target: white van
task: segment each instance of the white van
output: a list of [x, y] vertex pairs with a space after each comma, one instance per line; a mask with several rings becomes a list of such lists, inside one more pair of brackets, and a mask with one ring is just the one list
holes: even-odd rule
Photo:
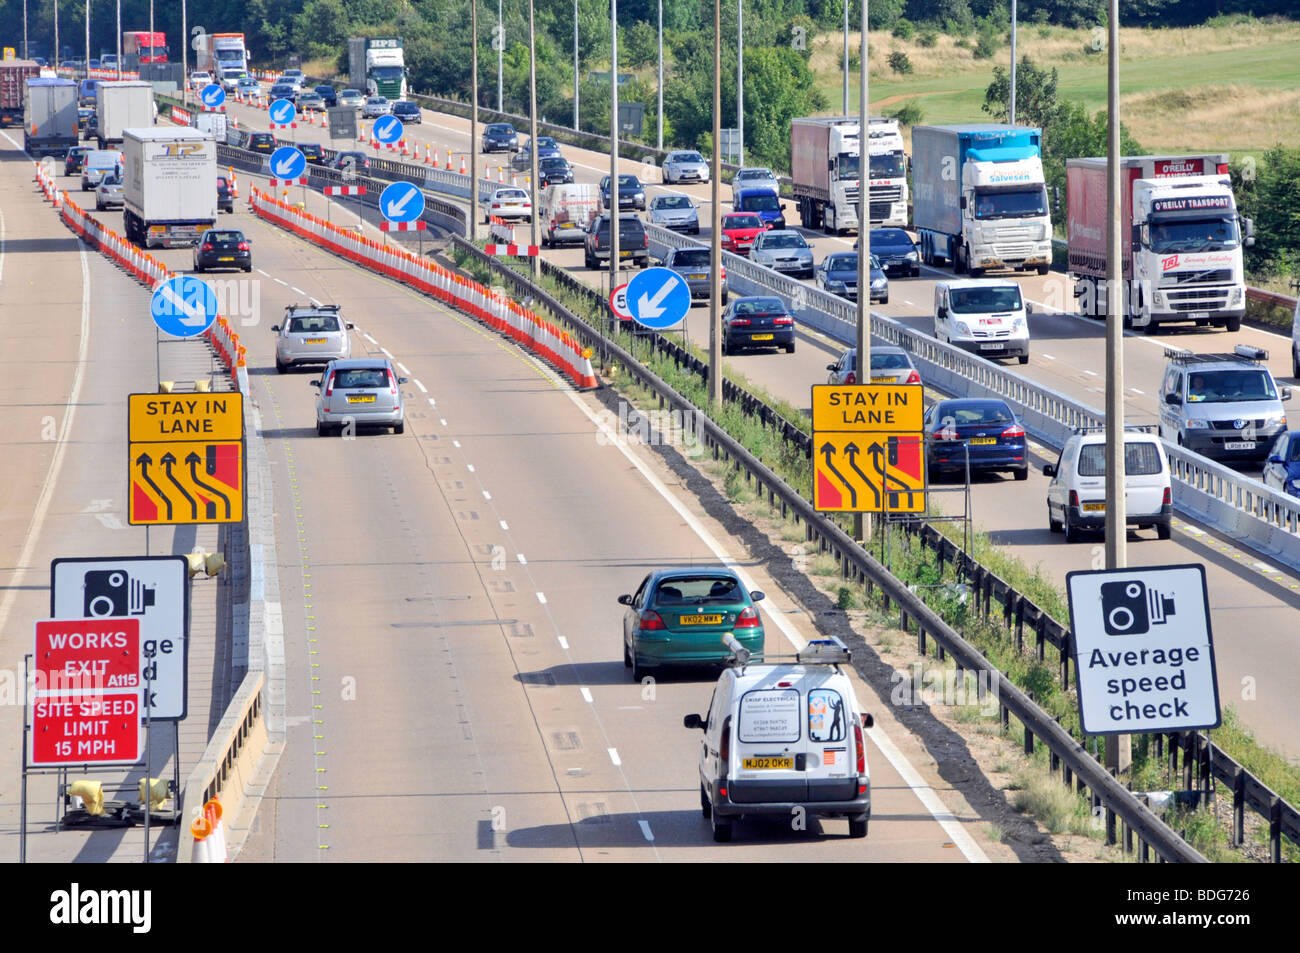
[[704, 731], [699, 758], [700, 794], [703, 817], [711, 821], [714, 841], [730, 842], [734, 820], [749, 815], [779, 816], [802, 823], [808, 815], [848, 818], [850, 837], [866, 837], [870, 812], [870, 778], [867, 764], [864, 728], [872, 727], [873, 717], [862, 713], [849, 678], [840, 666], [850, 664], [850, 651], [836, 638], [812, 641], [789, 661], [749, 664], [749, 652], [730, 636], [723, 637], [735, 659], [718, 680], [707, 715], [685, 715], [684, 726]]
[[[1067, 439], [1057, 464], [1044, 465], [1043, 474], [1051, 478], [1047, 493], [1048, 521], [1051, 532], [1064, 532], [1067, 544], [1077, 541], [1082, 530], [1104, 531], [1106, 512], [1106, 437], [1104, 428], [1079, 428]], [[1171, 535], [1172, 496], [1169, 465], [1162, 443], [1157, 435], [1143, 428], [1127, 427], [1124, 435], [1125, 503], [1127, 526], [1139, 529], [1156, 528], [1158, 539], [1167, 540]]]
[[543, 191], [539, 200], [540, 230], [545, 244], [553, 248], [561, 244], [582, 244], [585, 240], [587, 227], [599, 210], [599, 196], [595, 186], [589, 183], [553, 184]]
[[1027, 316], [1032, 313], [1032, 307], [1024, 303], [1018, 283], [1003, 279], [963, 279], [936, 282], [934, 305], [934, 336], [940, 340], [985, 357], [1017, 357], [1021, 365], [1029, 362], [1029, 334]]

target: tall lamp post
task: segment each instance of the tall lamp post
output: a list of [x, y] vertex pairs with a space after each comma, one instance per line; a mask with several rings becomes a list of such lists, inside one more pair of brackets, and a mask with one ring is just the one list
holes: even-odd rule
[[658, 5], [658, 66], [657, 89], [658, 112], [657, 123], [657, 149], [663, 150], [663, 67], [664, 63], [663, 50], [663, 0], [659, 0]]
[[121, 27], [121, 0], [117, 0], [116, 7], [116, 41], [115, 45], [116, 55], [115, 59], [117, 80], [122, 80], [122, 60], [121, 38], [122, 34]]
[[1016, 61], [1017, 39], [1017, 0], [1011, 0], [1010, 7], [1011, 23], [1010, 46], [1009, 101], [1009, 123], [1013, 126], [1016, 122], [1016, 72], [1017, 66]]
[[843, 54], [843, 115], [847, 116], [849, 109], [849, 44], [848, 40], [849, 24], [849, 0], [844, 0]]
[[721, 210], [720, 191], [721, 169], [721, 0], [714, 0], [712, 120], [712, 138], [713, 148], [711, 176], [710, 292], [709, 357], [709, 399], [712, 406], [721, 407], [722, 387], [720, 311], [721, 261]]
[[743, 0], [737, 0], [737, 12], [738, 16], [737, 29], [738, 44], [737, 79], [737, 164], [743, 166], [744, 162], [743, 73]]
[[574, 33], [573, 56], [573, 127], [576, 131], [580, 128], [579, 123], [579, 38], [578, 15], [578, 0], [574, 0]]
[[[535, 212], [529, 216], [530, 226], [530, 245], [535, 248], [538, 244], [538, 217], [535, 211], [539, 208], [538, 199], [539, 184], [538, 179], [537, 113], [536, 90], [536, 59], [534, 9], [534, 0], [529, 0], [529, 28], [530, 74], [529, 78], [530, 166], [530, 208]], [[540, 276], [540, 257], [536, 254], [531, 254], [530, 259], [531, 274], [535, 282]]]
[[504, 38], [504, 32], [502, 0], [498, 0], [498, 24], [496, 44], [498, 55], [498, 70], [497, 85], [498, 89], [497, 108], [498, 113], [503, 112], [503, 52], [505, 43]]
[[[869, 149], [868, 0], [862, 0], [859, 84], [859, 230], [857, 320], [857, 356], [856, 379], [859, 383], [869, 382], [870, 354], [870, 254]], [[854, 516], [855, 537], [864, 541], [871, 538], [871, 521], [869, 515], [859, 513]]]
[[478, 177], [478, 50], [479, 38], [477, 26], [477, 9], [479, 0], [470, 0], [471, 6], [471, 107], [469, 153], [470, 157], [469, 211], [469, 240], [473, 243], [477, 243], [477, 221], [479, 184]]
[[610, 252], [610, 293], [618, 286], [620, 249], [618, 172], [619, 138], [617, 74], [618, 70], [617, 47], [617, 0], [611, 0], [611, 113], [610, 117], [611, 133], [609, 192]]

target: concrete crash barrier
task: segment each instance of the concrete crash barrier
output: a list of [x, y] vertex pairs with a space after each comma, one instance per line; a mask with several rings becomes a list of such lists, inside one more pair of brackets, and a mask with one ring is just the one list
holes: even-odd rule
[[567, 333], [505, 296], [395, 246], [382, 244], [353, 231], [349, 231], [281, 201], [261, 189], [253, 188], [248, 201], [256, 215], [371, 271], [414, 288], [486, 323], [560, 370], [579, 390], [599, 387], [591, 362], [591, 351]]

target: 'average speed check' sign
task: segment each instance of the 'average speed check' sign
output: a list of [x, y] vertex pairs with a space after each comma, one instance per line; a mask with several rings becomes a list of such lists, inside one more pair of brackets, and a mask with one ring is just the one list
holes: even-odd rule
[[1072, 629], [1071, 649], [1076, 669], [1081, 725], [1086, 734], [1150, 733], [1219, 727], [1221, 719], [1204, 568], [1200, 564], [1071, 572], [1066, 577]]

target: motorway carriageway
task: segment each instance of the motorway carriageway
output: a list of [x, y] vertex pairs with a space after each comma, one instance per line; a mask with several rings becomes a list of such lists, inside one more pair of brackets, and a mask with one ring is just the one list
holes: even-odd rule
[[[1261, 740], [1295, 760], [1300, 757], [1300, 713], [1291, 700], [1300, 695], [1299, 578], [1205, 526], [1176, 516], [1172, 540], [1160, 542], [1151, 531], [1130, 534], [1128, 557], [1130, 566], [1205, 563], [1212, 607], [1221, 698]], [[1066, 572], [1104, 566], [1103, 538], [1069, 546], [1047, 530], [1045, 462], [1056, 462], [1057, 452], [1037, 444], [1029, 481], [1016, 484], [1009, 476], [979, 477], [973, 488], [972, 513], [976, 523], [1000, 545], [1062, 586]], [[1036, 310], [1031, 319], [1031, 358], [1028, 366], [1007, 365], [1029, 379], [1098, 409], [1104, 404], [1104, 329], [1099, 323], [1060, 311], [1074, 302], [1068, 277], [1057, 272], [1016, 277]], [[1179, 329], [1157, 336], [1126, 334], [1124, 348], [1128, 422], [1134, 424], [1154, 423], [1166, 344], [1196, 351], [1229, 351], [1239, 343], [1267, 349], [1270, 369], [1281, 385], [1292, 384], [1288, 338], [1245, 326], [1235, 335], [1214, 329]], [[827, 381], [826, 365], [840, 356], [845, 346], [809, 329], [801, 329], [796, 354], [751, 352], [725, 360], [731, 371], [806, 409], [810, 406], [810, 385]], [[890, 280], [890, 303], [872, 309], [930, 334], [934, 279], [951, 273], [922, 265], [922, 278]], [[436, 143], [443, 159], [450, 145], [455, 169], [469, 145], [468, 120], [424, 110], [422, 124], [405, 126], [408, 144]], [[647, 199], [662, 192], [689, 194], [701, 207], [702, 241], [707, 242], [711, 185], [659, 186], [645, 181], [658, 170], [622, 158], [619, 171], [638, 174], [647, 185]], [[565, 145], [561, 150], [574, 166], [577, 180], [596, 183], [609, 171], [609, 156]], [[546, 257], [597, 288], [608, 273], [584, 268], [581, 246], [543, 251]], [[835, 237], [804, 229], [817, 261], [832, 251], [851, 250], [856, 236]], [[686, 320], [687, 332], [694, 342], [707, 348], [708, 309], [700, 305]], [[235, 104], [241, 127], [266, 129], [266, 112]], [[302, 125], [292, 132], [302, 141], [329, 143], [325, 128]], [[498, 164], [506, 166], [506, 184], [510, 183], [509, 160], [501, 153], [480, 158], [490, 166], [494, 180]], [[1300, 426], [1295, 398], [1287, 409], [1291, 427]], [[514, 232], [520, 244], [528, 238], [528, 225], [520, 224]], [[941, 506], [959, 514], [960, 507], [946, 501]], [[730, 201], [729, 187], [722, 185], [722, 200]], [[377, 155], [392, 158], [385, 147]]]
[[[762, 604], [770, 647], [778, 652], [817, 634], [811, 621], [694, 498], [679, 499], [666, 484], [679, 481], [651, 452], [597, 439], [597, 397], [572, 393], [552, 372], [478, 324], [253, 218], [242, 203], [219, 224], [243, 228], [254, 244], [256, 312], [237, 315], [273, 471], [288, 682], [288, 744], [241, 857], [250, 860], [819, 860], [944, 861], [1015, 859], [1009, 848], [988, 841], [983, 821], [940, 780], [924, 750], [866, 684], [856, 685], [866, 710], [878, 714], [869, 755], [876, 797], [867, 840], [849, 840], [844, 820], [793, 831], [781, 821], [740, 825], [733, 845], [715, 845], [699, 812], [698, 735], [680, 725], [683, 714], [707, 709], [714, 677], [704, 673], [664, 677], [650, 693], [632, 682], [620, 659], [621, 607], [614, 600], [659, 565], [735, 563], [770, 598]], [[314, 431], [314, 367], [279, 375], [273, 370], [273, 332], [286, 304], [312, 299], [340, 304], [354, 331], [354, 356], [383, 354], [407, 377], [408, 431], [321, 439]], [[159, 253], [175, 269], [189, 271], [190, 250]], [[138, 287], [133, 294], [144, 322], [148, 293]]]

